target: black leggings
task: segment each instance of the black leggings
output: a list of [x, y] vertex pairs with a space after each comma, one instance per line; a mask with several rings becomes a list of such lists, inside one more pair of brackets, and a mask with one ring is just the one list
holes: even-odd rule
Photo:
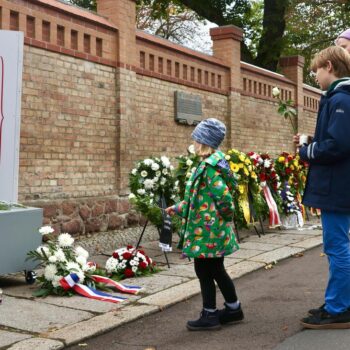
[[195, 270], [196, 274], [199, 279], [200, 283], [202, 296], [203, 300], [203, 307], [209, 309], [216, 309], [216, 289], [214, 281], [215, 280], [224, 298], [227, 303], [233, 303], [237, 301], [237, 297], [235, 289], [233, 282], [227, 273], [224, 266], [224, 257], [220, 258], [195, 258], [194, 261]]

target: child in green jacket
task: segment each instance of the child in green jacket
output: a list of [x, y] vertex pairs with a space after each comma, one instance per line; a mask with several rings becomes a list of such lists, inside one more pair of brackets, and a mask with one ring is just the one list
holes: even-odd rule
[[[224, 256], [230, 254], [238, 249], [231, 223], [232, 222], [234, 206], [231, 192], [233, 188], [233, 175], [223, 153], [217, 149], [225, 137], [226, 129], [225, 125], [217, 119], [211, 118], [200, 122], [192, 133], [196, 153], [202, 158], [202, 162], [191, 176], [186, 185], [184, 200], [165, 210], [171, 215], [177, 214], [182, 217], [182, 225], [180, 233], [180, 245], [184, 256], [194, 258], [195, 271], [200, 283], [203, 302], [203, 309], [199, 319], [187, 322], [187, 329], [192, 330], [218, 329], [223, 324], [242, 320], [244, 316], [238, 300], [233, 282], [227, 273], [224, 266]], [[214, 281], [216, 282], [225, 299], [225, 308], [221, 310], [216, 309], [216, 289]]]

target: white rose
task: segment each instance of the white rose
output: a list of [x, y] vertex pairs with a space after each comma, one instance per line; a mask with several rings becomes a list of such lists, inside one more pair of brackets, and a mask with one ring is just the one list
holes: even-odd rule
[[161, 175], [162, 174], [161, 171], [157, 171], [156, 174], [157, 177], [159, 178]]
[[163, 175], [167, 175], [168, 174], [168, 170], [167, 169], [163, 169], [162, 171]]
[[133, 266], [132, 269], [133, 272], [136, 273], [138, 269], [138, 267], [137, 266]]
[[280, 95], [280, 91], [278, 87], [274, 87], [272, 90], [272, 93], [273, 97], [278, 97]]
[[143, 170], [141, 173], [141, 176], [145, 178], [145, 176], [146, 178], [148, 174], [147, 171]]
[[192, 154], [195, 154], [195, 149], [194, 145], [190, 145], [188, 148], [188, 152]]
[[136, 196], [132, 193], [130, 193], [128, 197], [130, 199], [134, 199]]
[[191, 170], [193, 174], [196, 170], [196, 167], [194, 167], [191, 169]]
[[163, 177], [162, 176], [160, 183], [162, 185], [164, 185], [166, 183], [166, 179]]
[[157, 163], [153, 163], [151, 167], [152, 169], [152, 170], [156, 171], [159, 170], [159, 165]]
[[143, 195], [145, 194], [145, 190], [143, 189], [138, 189], [137, 192], [138, 194]]
[[271, 161], [267, 159], [264, 161], [264, 167], [269, 168], [271, 165]]
[[191, 166], [193, 163], [193, 161], [189, 159], [186, 161], [186, 165], [189, 166]]
[[191, 172], [187, 172], [186, 177], [187, 178], [189, 178], [191, 176]]
[[131, 175], [136, 175], [137, 173], [137, 169], [133, 168], [135, 169], [132, 169], [131, 173], [133, 174]]

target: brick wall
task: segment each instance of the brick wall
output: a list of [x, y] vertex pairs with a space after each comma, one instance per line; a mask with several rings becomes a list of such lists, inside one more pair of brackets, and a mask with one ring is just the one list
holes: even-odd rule
[[176, 156], [186, 151], [193, 127], [176, 123], [174, 119], [174, 91], [181, 91], [201, 96], [204, 118], [215, 117], [225, 122], [229, 128], [223, 149], [234, 147], [246, 151], [268, 151], [274, 155], [284, 150], [293, 151], [292, 134], [288, 123], [277, 114], [277, 102], [272, 96], [272, 87], [279, 86], [284, 99], [294, 99], [299, 113], [299, 131], [312, 133], [318, 105], [319, 91], [302, 84], [302, 69], [303, 60], [299, 57], [281, 60], [285, 76], [240, 62], [240, 43], [243, 31], [232, 26], [211, 30], [214, 46], [214, 56], [205, 55], [142, 32], [135, 31], [134, 20], [135, 2], [131, 0], [98, 0], [98, 15], [55, 0], [2, 0], [0, 4], [0, 29], [24, 31], [25, 36], [19, 186], [19, 202], [44, 208], [44, 223], [53, 225], [56, 231], [84, 235], [89, 233], [123, 228], [140, 223], [143, 219], [130, 210], [128, 202], [128, 174], [135, 161], [153, 155]]

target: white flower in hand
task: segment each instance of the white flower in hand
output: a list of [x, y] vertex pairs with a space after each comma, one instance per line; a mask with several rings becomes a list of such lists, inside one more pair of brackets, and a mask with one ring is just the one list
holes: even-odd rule
[[280, 95], [280, 91], [278, 87], [274, 87], [272, 90], [272, 94], [274, 97], [278, 97]]
[[188, 148], [188, 152], [191, 154], [195, 154], [195, 149], [194, 145], [190, 145]]

